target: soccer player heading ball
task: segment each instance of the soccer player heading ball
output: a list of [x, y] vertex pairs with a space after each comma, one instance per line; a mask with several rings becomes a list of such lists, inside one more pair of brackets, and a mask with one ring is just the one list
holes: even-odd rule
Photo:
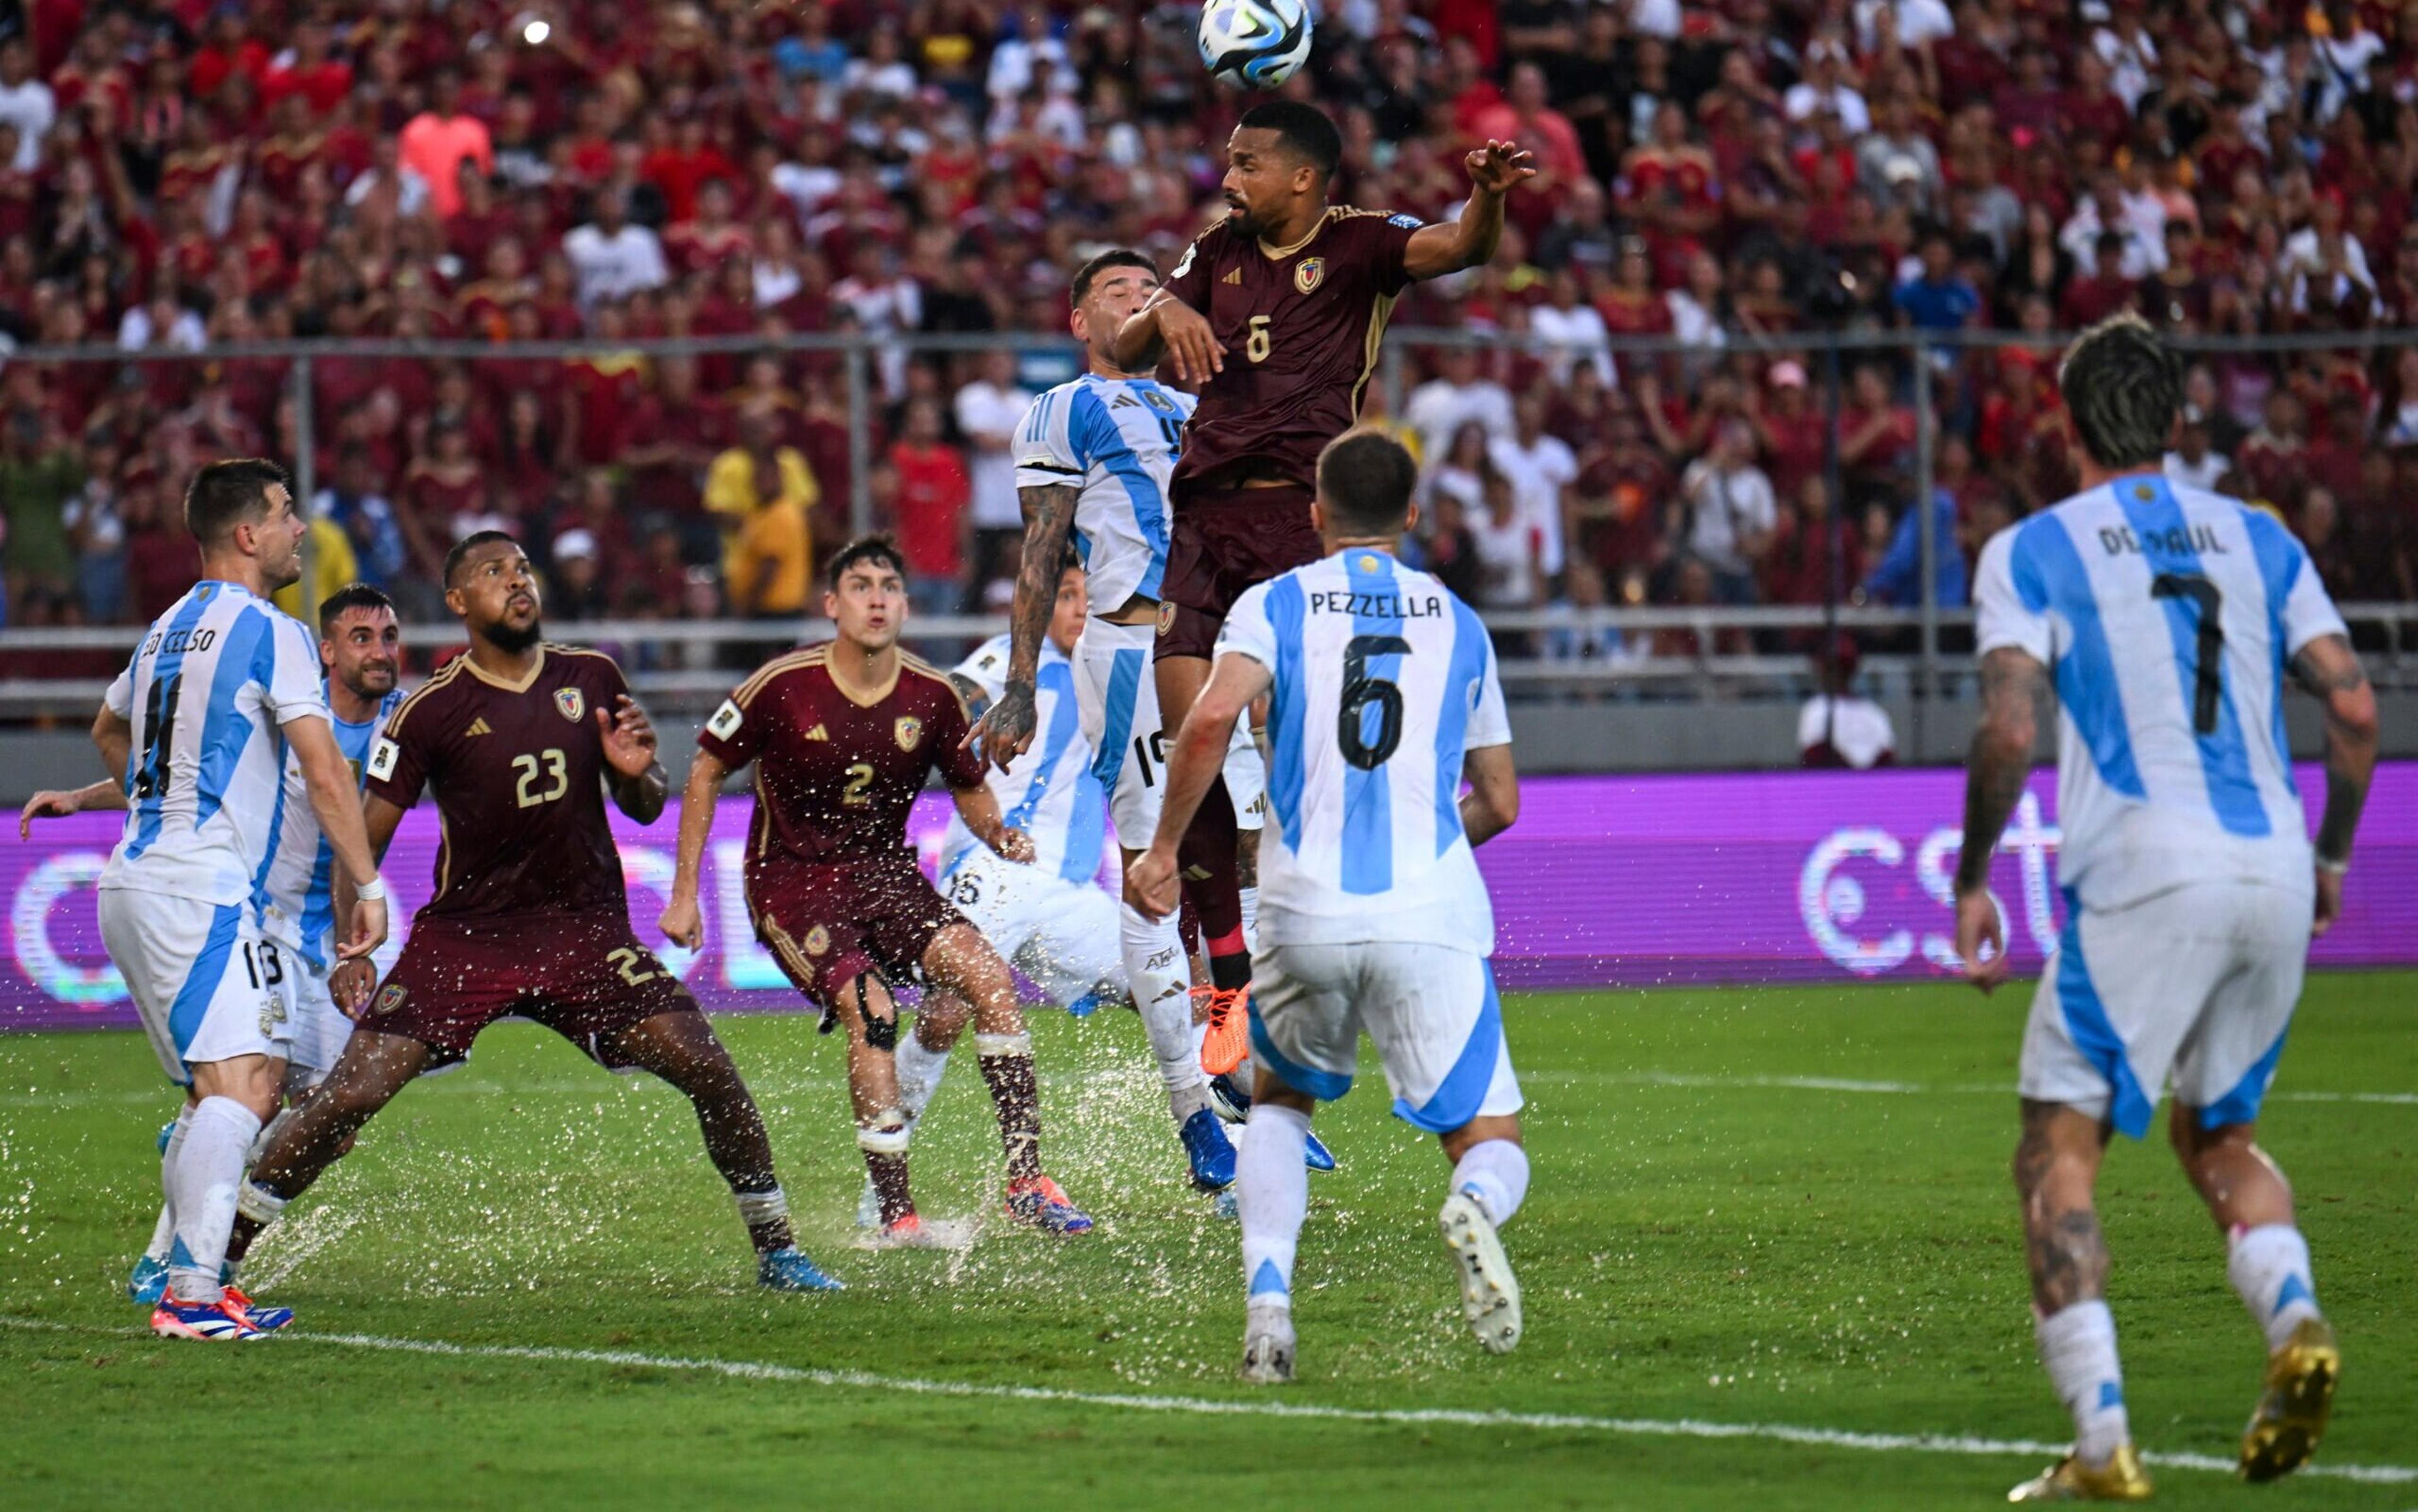
[[[1474, 189], [1458, 221], [1424, 226], [1413, 216], [1328, 205], [1326, 190], [1341, 158], [1340, 135], [1322, 111], [1298, 101], [1271, 101], [1246, 112], [1230, 139], [1223, 188], [1229, 214], [1188, 247], [1161, 289], [1118, 328], [1112, 358], [1125, 371], [1148, 369], [1162, 352], [1180, 381], [1200, 386], [1200, 404], [1186, 425], [1171, 484], [1172, 518], [1154, 669], [1166, 727], [1179, 727], [1209, 675], [1211, 654], [1224, 616], [1246, 589], [1323, 555], [1308, 512], [1319, 451], [1354, 422], [1391, 308], [1407, 284], [1476, 267], [1491, 258], [1502, 236], [1505, 194], [1535, 173], [1529, 153], [1493, 140], [1465, 158]], [[1206, 793], [1183, 854], [1217, 988], [1203, 1065], [1214, 1074], [1231, 1070], [1244, 1057], [1243, 1005], [1250, 976], [1238, 900], [1235, 808], [1221, 783]]]
[[[979, 1064], [993, 1096], [1005, 1152], [1007, 1213], [1048, 1232], [1077, 1233], [1092, 1225], [1041, 1168], [1036, 1084], [1031, 1045], [1008, 966], [923, 875], [906, 840], [907, 816], [928, 773], [938, 769], [974, 838], [1013, 863], [1033, 860], [1029, 838], [1005, 825], [978, 756], [963, 746], [970, 722], [960, 695], [945, 675], [896, 645], [908, 612], [902, 557], [887, 540], [873, 537], [849, 544], [831, 558], [824, 609], [837, 626], [835, 640], [773, 659], [736, 689], [701, 730], [682, 801], [676, 881], [659, 924], [666, 937], [696, 948], [703, 942], [696, 892], [714, 804], [727, 774], [758, 763], [757, 803], [747, 848], [745, 895], [754, 927], [797, 988], [822, 1010], [824, 1029], [845, 1028], [856, 1135], [880, 1207], [876, 1246], [954, 1245], [959, 1237], [920, 1218], [910, 1195], [907, 1156], [912, 1123], [900, 1102], [895, 1058], [900, 1026], [893, 984], [925, 982], [972, 1007]], [[962, 1024], [930, 1046], [941, 1050]]]
[[[2227, 1273], [2270, 1350], [2263, 1393], [2241, 1445], [2241, 1472], [2254, 1482], [2285, 1474], [2307, 1459], [2324, 1429], [2340, 1361], [2285, 1177], [2255, 1144], [2256, 1122], [2300, 993], [2310, 939], [2339, 917], [2351, 842], [2378, 755], [2377, 702], [2308, 554], [2273, 514], [2166, 479], [2161, 467], [2182, 402], [2182, 363], [2144, 321], [2128, 313], [2091, 328], [2074, 344], [2059, 373], [2084, 491], [1991, 539], [1978, 562], [1975, 598], [1983, 706], [1971, 754], [1956, 903], [1956, 941], [1969, 977], [1986, 993], [2007, 973], [2003, 922], [1987, 884], [1990, 855], [2027, 781], [2036, 737], [2035, 704], [2054, 692], [2058, 704], [2059, 878], [2068, 918], [2034, 996], [2021, 1055], [2022, 1137], [2014, 1157], [2041, 1357], [2077, 1429], [2072, 1454], [2012, 1493], [2012, 1500], [2144, 1499], [2151, 1489], [2130, 1437], [2093, 1187], [2110, 1134], [2142, 1137], [2171, 1080], [2170, 1141], [2228, 1244]], [[2327, 802], [2313, 850], [2282, 738], [2286, 665], [2327, 707]]]

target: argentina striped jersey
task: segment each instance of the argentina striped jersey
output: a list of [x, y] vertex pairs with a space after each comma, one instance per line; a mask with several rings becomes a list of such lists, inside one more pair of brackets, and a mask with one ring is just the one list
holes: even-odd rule
[[[285, 818], [268, 881], [268, 904], [260, 923], [265, 936], [297, 953], [314, 970], [324, 971], [332, 964], [332, 850], [313, 812], [298, 760], [289, 752], [284, 777]], [[359, 724], [331, 718], [332, 734], [359, 786], [361, 782], [369, 754], [387, 720], [406, 696], [399, 688], [385, 695], [370, 721]]]
[[[1091, 884], [1099, 870], [1106, 832], [1106, 794], [1093, 769], [1091, 748], [1080, 731], [1071, 661], [1045, 635], [1041, 642], [1035, 679], [1033, 741], [1003, 774], [993, 765], [985, 778], [1008, 826], [1026, 832], [1035, 847], [1034, 867], [1070, 882]], [[1011, 637], [1003, 634], [984, 644], [955, 669], [980, 686], [994, 702], [1003, 690], [1010, 659]], [[953, 810], [940, 860], [945, 877], [979, 842]]]
[[1088, 374], [1047, 390], [1034, 401], [1017, 432], [1017, 487], [1064, 485], [1079, 487], [1072, 538], [1088, 573], [1091, 603], [1099, 613], [1113, 611], [1135, 595], [1159, 598], [1169, 542], [1168, 488], [1185, 423], [1197, 400], [1148, 378], [1115, 378]]

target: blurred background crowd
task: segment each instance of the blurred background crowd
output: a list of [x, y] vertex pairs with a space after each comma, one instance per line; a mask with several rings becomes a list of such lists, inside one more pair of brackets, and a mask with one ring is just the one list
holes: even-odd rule
[[[211, 344], [313, 339], [311, 439], [320, 584], [363, 577], [434, 618], [444, 547], [474, 526], [513, 528], [550, 572], [554, 619], [797, 615], [817, 553], [849, 529], [852, 499], [902, 540], [926, 611], [1003, 606], [1019, 537], [1009, 437], [1031, 395], [1076, 371], [1064, 334], [1066, 274], [1090, 250], [1129, 244], [1170, 264], [1219, 206], [1223, 141], [1244, 100], [1207, 80], [1193, 46], [1196, 4], [658, 0], [546, 7], [512, 0], [20, 0], [0, 13], [0, 346], [114, 345], [125, 361], [0, 366], [0, 550], [8, 625], [143, 621], [175, 599], [194, 573], [174, 505], [193, 465], [223, 453], [297, 457], [302, 427], [283, 359], [173, 360]], [[1539, 161], [1493, 267], [1414, 291], [1394, 324], [1484, 336], [1482, 346], [1418, 349], [1371, 409], [1420, 451], [1427, 517], [1416, 550], [1478, 604], [1919, 603], [1923, 511], [1937, 532], [1936, 600], [1963, 603], [1970, 557], [1992, 531], [2069, 489], [2050, 346], [1850, 353], [1840, 376], [1840, 467], [1827, 470], [1824, 329], [2068, 331], [2128, 307], [2180, 333], [2268, 339], [2418, 324], [2418, 7], [2247, 0], [1326, 0], [1312, 64], [1286, 87], [1336, 115], [1348, 148], [1336, 200], [1434, 218], [1456, 213], [1469, 145], [1516, 137]], [[2252, 344], [2196, 358], [2175, 476], [2270, 504], [2293, 524], [2340, 599], [2418, 599], [2418, 348]], [[421, 360], [347, 356], [346, 339], [625, 339], [732, 337], [716, 353]], [[859, 449], [837, 353], [782, 348], [786, 336], [1030, 333], [1029, 344], [952, 354], [885, 345], [872, 366]], [[1717, 649], [1678, 630], [1643, 645], [1566, 631], [1523, 638], [1524, 653], [1572, 659]], [[1931, 497], [1916, 498], [1917, 399], [1935, 416]], [[1680, 337], [1684, 352], [1614, 355], [1608, 338]]]

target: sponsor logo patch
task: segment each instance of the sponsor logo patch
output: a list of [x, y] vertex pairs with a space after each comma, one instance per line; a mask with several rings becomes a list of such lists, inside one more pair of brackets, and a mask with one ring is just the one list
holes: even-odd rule
[[558, 710], [568, 722], [578, 723], [583, 719], [586, 710], [583, 691], [575, 686], [555, 690], [554, 700]]
[[803, 939], [803, 947], [810, 955], [819, 956], [828, 951], [831, 941], [827, 929], [819, 924], [810, 927]]
[[1404, 213], [1397, 213], [1387, 217], [1387, 223], [1403, 229], [1414, 230], [1421, 229], [1423, 222], [1416, 216]]
[[1309, 257], [1302, 260], [1296, 267], [1293, 279], [1297, 291], [1304, 296], [1312, 293], [1320, 284], [1323, 280], [1324, 268], [1323, 257]]
[[1187, 246], [1183, 255], [1170, 276], [1171, 280], [1181, 278], [1192, 266], [1197, 252], [1198, 243], [1196, 242]]
[[734, 701], [726, 699], [708, 722], [707, 728], [717, 738], [727, 740], [739, 729], [743, 720], [742, 712]]
[[392, 740], [381, 737], [374, 749], [367, 770], [371, 777], [383, 780], [391, 776], [399, 757], [399, 748]]
[[894, 737], [901, 751], [912, 753], [920, 741], [923, 726], [920, 719], [914, 716], [900, 716], [894, 725]]
[[382, 1016], [393, 1012], [403, 1004], [407, 991], [403, 985], [390, 983], [380, 989], [375, 1000], [371, 1010], [373, 1014]]

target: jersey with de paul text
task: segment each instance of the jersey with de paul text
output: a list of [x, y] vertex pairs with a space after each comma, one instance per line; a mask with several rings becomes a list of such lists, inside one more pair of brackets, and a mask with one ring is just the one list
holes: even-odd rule
[[1303, 241], [1283, 249], [1237, 234], [1224, 221], [1201, 234], [1185, 252], [1165, 285], [1176, 298], [1205, 317], [1225, 351], [1222, 371], [1210, 377], [1184, 434], [1172, 482], [1176, 505], [1184, 508], [1192, 491], [1257, 475], [1312, 488], [1317, 458], [1327, 443], [1354, 425], [1394, 302], [1412, 281], [1405, 265], [1408, 242], [1421, 223], [1412, 216], [1334, 206]]
[[626, 924], [627, 904], [620, 861], [604, 811], [604, 784], [609, 773], [596, 711], [613, 712], [628, 686], [612, 658], [586, 649], [546, 643], [524, 681], [505, 684], [461, 655], [399, 706], [372, 749], [365, 784], [367, 793], [408, 810], [427, 787], [436, 798], [441, 828], [433, 894], [416, 917], [472, 920], [524, 914], [615, 914]]
[[795, 651], [765, 664], [717, 709], [697, 736], [699, 747], [734, 771], [756, 764], [756, 808], [747, 843], [747, 875], [751, 890], [784, 864], [912, 863], [906, 834], [909, 813], [928, 774], [937, 770], [950, 787], [963, 791], [983, 786], [984, 762], [961, 744], [971, 724], [963, 700], [945, 674], [902, 650], [893, 684], [863, 701], [832, 678], [828, 644]]

